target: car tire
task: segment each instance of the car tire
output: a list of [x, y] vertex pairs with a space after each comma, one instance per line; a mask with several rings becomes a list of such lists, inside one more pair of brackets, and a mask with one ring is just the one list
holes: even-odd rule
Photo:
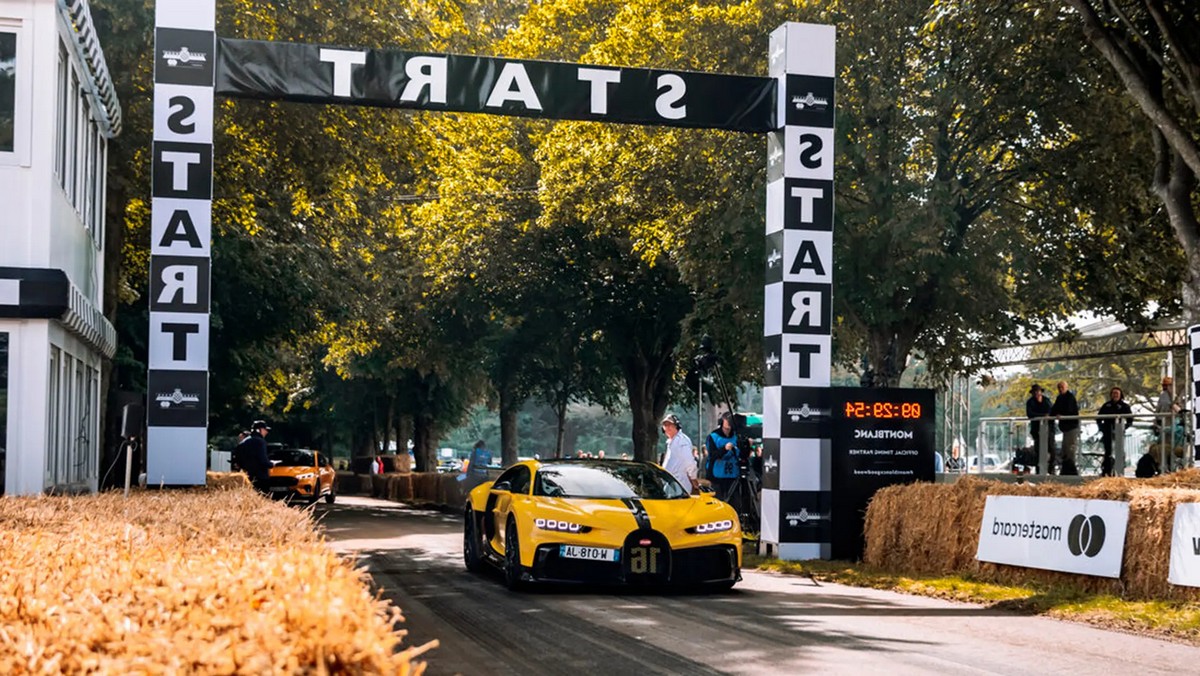
[[330, 491], [325, 495], [325, 500], [326, 504], [335, 504], [336, 496], [331, 485]]
[[505, 540], [504, 575], [506, 587], [511, 591], [520, 591], [523, 587], [522, 577], [523, 571], [520, 561], [519, 539], [515, 522], [510, 521], [506, 529]]
[[463, 553], [464, 564], [467, 570], [474, 573], [481, 572], [483, 564], [479, 549], [480, 540], [478, 534], [475, 515], [472, 509], [468, 508], [465, 515], [464, 522]]

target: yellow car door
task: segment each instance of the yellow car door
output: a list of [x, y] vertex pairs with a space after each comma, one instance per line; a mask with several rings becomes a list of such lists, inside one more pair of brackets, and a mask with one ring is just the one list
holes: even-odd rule
[[488, 508], [492, 525], [491, 533], [493, 548], [502, 555], [505, 550], [504, 546], [506, 530], [515, 503], [522, 504], [528, 500], [531, 473], [529, 467], [524, 465], [516, 465], [503, 473], [493, 484], [489, 492]]

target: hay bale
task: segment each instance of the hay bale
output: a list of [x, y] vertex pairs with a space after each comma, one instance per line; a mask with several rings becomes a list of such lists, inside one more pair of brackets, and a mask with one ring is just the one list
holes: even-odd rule
[[394, 474], [389, 476], [388, 493], [389, 500], [404, 502], [411, 501], [413, 496], [412, 475], [408, 473]]
[[242, 472], [216, 472], [208, 471], [206, 474], [206, 483], [207, 487], [217, 489], [227, 489], [243, 487], [248, 487], [251, 485], [247, 476]]
[[384, 474], [374, 474], [370, 476], [370, 496], [377, 498], [387, 498], [387, 493], [388, 476]]
[[[422, 648], [400, 650], [403, 633], [393, 630], [399, 611], [370, 590], [365, 573], [332, 552], [317, 533], [310, 512], [265, 499], [246, 487], [136, 492], [127, 500], [118, 492], [82, 497], [0, 498], [0, 559], [6, 563], [0, 586], [0, 673], [419, 673], [424, 666], [412, 661]], [[297, 590], [321, 603], [295, 603]]]
[[439, 474], [435, 472], [420, 472], [411, 474], [413, 491], [413, 498], [414, 502], [423, 503], [436, 503], [438, 496]]
[[[1161, 486], [1193, 486], [1200, 481], [1200, 472], [1193, 471], [1177, 478], [1151, 482], [1119, 478], [1102, 479], [1079, 485], [1048, 483], [1010, 484], [966, 476], [953, 484], [915, 484], [887, 487], [876, 493], [866, 512], [864, 561], [870, 565], [901, 574], [968, 574], [978, 579], [1006, 584], [1025, 584], [1033, 581], [1060, 584], [1095, 593], [1109, 593], [1132, 599], [1200, 599], [1200, 589], [1171, 585], [1167, 581], [1175, 505], [1181, 502], [1200, 502], [1200, 489]], [[1121, 575], [1118, 580], [982, 562], [975, 559], [987, 495], [1008, 495], [1128, 501], [1130, 510]]]

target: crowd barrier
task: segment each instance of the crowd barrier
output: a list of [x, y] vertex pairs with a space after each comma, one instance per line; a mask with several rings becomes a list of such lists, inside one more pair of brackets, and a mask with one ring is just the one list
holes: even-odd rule
[[[1176, 504], [1200, 502], [1200, 469], [1190, 469], [1149, 479], [1106, 478], [1075, 485], [1047, 483], [1013, 484], [966, 476], [952, 484], [920, 483], [887, 487], [878, 491], [866, 510], [864, 563], [895, 573], [936, 575], [965, 574], [978, 580], [1009, 584], [1022, 584], [1036, 581], [1065, 585], [1088, 592], [1112, 594], [1131, 599], [1165, 599], [1200, 600], [1200, 588], [1174, 585], [1168, 582], [1174, 517]], [[1120, 578], [1109, 578], [982, 562], [976, 559], [984, 508], [988, 495], [1032, 496], [1122, 501], [1130, 505]]]

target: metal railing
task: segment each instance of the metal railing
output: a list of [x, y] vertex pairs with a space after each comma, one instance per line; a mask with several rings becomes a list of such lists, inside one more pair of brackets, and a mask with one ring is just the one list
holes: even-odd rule
[[[1105, 454], [1098, 422], [1103, 419], [1114, 420], [1112, 449], [1114, 473], [1118, 476], [1126, 475], [1134, 465], [1129, 462], [1133, 452], [1150, 450], [1155, 456], [1163, 473], [1192, 466], [1195, 460], [1192, 440], [1194, 431], [1190, 428], [1191, 416], [1186, 414], [1139, 413], [1071, 416], [1050, 416], [1036, 419], [1049, 433], [1039, 435], [1039, 445], [1035, 449], [1029, 430], [1031, 420], [1023, 417], [990, 417], [981, 419], [973, 453], [967, 453], [967, 472], [1011, 472], [1030, 467], [1031, 453], [1036, 453], [1036, 468], [1039, 473], [1046, 473], [1051, 462], [1050, 443], [1054, 438], [1054, 448], [1061, 457], [1061, 433], [1057, 428], [1056, 421], [1071, 419], [1080, 421], [1080, 435], [1075, 457], [1076, 467], [1080, 474], [1101, 474]], [[1061, 468], [1061, 459], [1056, 464]]]

